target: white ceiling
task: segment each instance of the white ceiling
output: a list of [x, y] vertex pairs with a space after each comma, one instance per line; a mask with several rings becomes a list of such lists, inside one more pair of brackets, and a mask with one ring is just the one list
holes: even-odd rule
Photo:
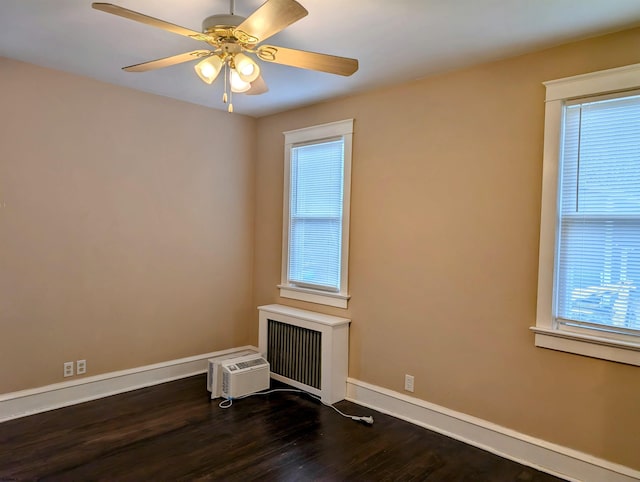
[[[619, 30], [640, 24], [640, 0], [299, 0], [309, 12], [307, 16], [268, 40], [269, 44], [360, 59], [360, 69], [350, 78], [261, 62], [263, 77], [271, 89], [261, 96], [234, 95], [235, 112], [257, 117], [324, 100], [489, 60], [501, 58], [577, 39]], [[201, 83], [188, 63], [143, 73], [125, 73], [121, 67], [206, 47], [203, 43], [162, 30], [92, 9], [90, 0], [0, 0], [0, 55], [125, 86], [223, 110], [221, 78], [212, 86]], [[115, 4], [198, 31], [202, 20], [209, 15], [229, 12], [229, 0], [112, 0]], [[235, 13], [247, 17], [263, 0], [235, 0]]]

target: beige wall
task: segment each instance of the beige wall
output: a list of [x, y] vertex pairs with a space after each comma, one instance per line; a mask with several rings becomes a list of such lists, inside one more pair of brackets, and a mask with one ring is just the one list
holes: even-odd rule
[[255, 120], [0, 58], [0, 103], [2, 118], [0, 133], [0, 394], [62, 381], [63, 361], [87, 359], [89, 376], [251, 343], [249, 327], [255, 320], [252, 304]]
[[[640, 62], [640, 28], [511, 59], [450, 73], [392, 88], [259, 119], [256, 206], [255, 305], [274, 302], [352, 317], [349, 372], [352, 377], [401, 392], [405, 373], [415, 375], [415, 397], [640, 470], [640, 368], [535, 347], [529, 327], [535, 323], [538, 244], [544, 113], [542, 81]], [[282, 219], [283, 131], [355, 117], [352, 194], [349, 309], [345, 311], [278, 298], [276, 285], [279, 281]]]

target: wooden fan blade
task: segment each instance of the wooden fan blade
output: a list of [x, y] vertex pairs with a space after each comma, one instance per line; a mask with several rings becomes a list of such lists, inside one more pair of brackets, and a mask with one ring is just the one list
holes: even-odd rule
[[155, 27], [180, 35], [192, 38], [196, 40], [206, 41], [213, 40], [208, 35], [192, 30], [152, 17], [112, 4], [95, 2], [91, 6], [95, 9], [108, 13], [123, 17]]
[[160, 68], [168, 67], [174, 65], [192, 60], [211, 56], [214, 52], [207, 50], [197, 50], [173, 56], [124, 67], [123, 70], [130, 72], [143, 72]]
[[243, 43], [255, 44], [263, 41], [287, 27], [289, 25], [306, 16], [308, 12], [304, 7], [294, 0], [267, 0], [264, 4], [255, 11], [238, 26], [234, 31], [234, 36]]
[[262, 76], [260, 75], [257, 79], [250, 83], [252, 87], [244, 93], [247, 95], [259, 95], [265, 93], [269, 90], [267, 85]]
[[330, 55], [267, 45], [258, 47], [257, 56], [262, 60], [295, 67], [331, 73], [345, 76], [349, 76], [358, 70], [358, 60]]

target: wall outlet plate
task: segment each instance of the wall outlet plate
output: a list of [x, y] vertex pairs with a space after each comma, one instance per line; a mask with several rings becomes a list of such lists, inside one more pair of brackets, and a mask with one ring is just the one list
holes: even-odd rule
[[414, 392], [414, 376], [406, 374], [405, 377], [405, 384], [404, 388], [405, 390], [410, 392]]
[[74, 363], [72, 362], [64, 362], [63, 367], [63, 376], [65, 377], [69, 377], [74, 375]]
[[77, 360], [76, 365], [76, 374], [80, 375], [81, 374], [85, 374], [87, 369], [87, 365], [86, 360]]

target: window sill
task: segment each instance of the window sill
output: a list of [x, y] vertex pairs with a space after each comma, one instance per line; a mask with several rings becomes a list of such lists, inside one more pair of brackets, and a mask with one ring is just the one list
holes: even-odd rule
[[316, 290], [285, 285], [278, 285], [281, 297], [303, 301], [346, 309], [350, 296], [337, 293], [329, 293]]
[[539, 347], [547, 348], [601, 359], [638, 366], [640, 366], [640, 343], [634, 343], [626, 342], [604, 337], [580, 334], [546, 328], [534, 327], [529, 328], [535, 333], [535, 345]]

